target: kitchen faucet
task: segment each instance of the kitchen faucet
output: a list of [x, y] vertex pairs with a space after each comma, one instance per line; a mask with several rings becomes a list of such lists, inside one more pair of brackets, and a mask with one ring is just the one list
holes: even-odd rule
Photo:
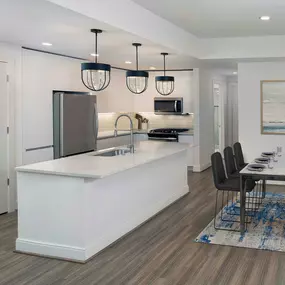
[[130, 116], [126, 114], [122, 114], [118, 116], [115, 122], [115, 126], [114, 135], [116, 137], [118, 133], [117, 127], [119, 119], [123, 117], [127, 117], [130, 121], [130, 150], [131, 153], [134, 153], [135, 149], [134, 148], [134, 143], [133, 128], [133, 124], [132, 120]]

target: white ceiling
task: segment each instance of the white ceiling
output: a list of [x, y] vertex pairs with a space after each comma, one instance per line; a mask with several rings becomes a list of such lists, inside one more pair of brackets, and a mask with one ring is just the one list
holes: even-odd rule
[[[264, 36], [267, 35], [285, 35], [285, 0], [131, 0], [144, 7], [165, 19], [195, 35], [200, 38], [231, 37]], [[258, 20], [261, 15], [267, 15], [271, 16], [271, 21], [265, 22]]]
[[[104, 30], [105, 32], [99, 36], [99, 61], [109, 63], [115, 66], [127, 68], [135, 68], [135, 49], [131, 46], [132, 42], [142, 42], [143, 46], [140, 51], [140, 67], [146, 69], [153, 66], [161, 69], [162, 63], [161, 52], [170, 52], [168, 63], [168, 68], [187, 68], [191, 67], [191, 57], [178, 55], [170, 50], [153, 43], [100, 22], [56, 5], [49, 2], [37, 0], [1, 0], [0, 19], [0, 41], [42, 50], [83, 58], [92, 58], [90, 55], [94, 48], [94, 36], [88, 31], [92, 28], [99, 28]], [[43, 42], [50, 42], [54, 45], [51, 47], [45, 47], [40, 44]], [[124, 64], [126, 60], [130, 60], [134, 63], [130, 65]]]

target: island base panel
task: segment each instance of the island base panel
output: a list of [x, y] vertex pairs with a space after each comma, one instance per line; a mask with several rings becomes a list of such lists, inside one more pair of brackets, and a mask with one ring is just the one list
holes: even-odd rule
[[158, 160], [143, 164], [125, 171], [99, 179], [91, 179], [31, 173], [18, 172], [18, 205], [19, 209], [18, 216], [18, 238], [16, 242], [17, 251], [82, 262], [87, 260], [146, 221], [189, 192], [187, 180], [187, 154], [186, 150]]

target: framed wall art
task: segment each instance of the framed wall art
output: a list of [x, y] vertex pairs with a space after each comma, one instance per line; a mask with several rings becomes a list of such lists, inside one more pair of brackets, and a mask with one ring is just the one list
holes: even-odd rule
[[285, 135], [285, 80], [262, 80], [261, 83], [261, 133], [270, 135], [281, 134]]

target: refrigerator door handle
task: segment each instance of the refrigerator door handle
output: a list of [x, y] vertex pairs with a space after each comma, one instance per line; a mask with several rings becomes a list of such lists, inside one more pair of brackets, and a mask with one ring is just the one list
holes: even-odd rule
[[59, 97], [60, 97], [60, 129], [60, 153], [59, 157], [63, 157], [64, 155], [64, 123], [64, 112], [63, 108], [64, 100], [64, 93], [60, 93]]

